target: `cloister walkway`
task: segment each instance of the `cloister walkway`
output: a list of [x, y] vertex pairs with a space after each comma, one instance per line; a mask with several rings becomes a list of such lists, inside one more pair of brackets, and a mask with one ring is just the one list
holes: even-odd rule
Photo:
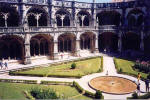
[[[21, 76], [11, 76], [7, 74], [2, 74], [0, 75], [0, 79], [16, 79], [31, 80], [37, 80], [39, 84], [42, 81], [40, 80], [55, 81], [67, 82], [71, 82], [75, 81], [78, 82], [80, 86], [86, 90], [90, 91], [91, 92], [95, 93], [95, 89], [94, 91], [93, 89], [89, 87], [88, 82], [92, 79], [96, 77], [102, 76], [106, 76], [107, 71], [108, 71], [108, 75], [111, 76], [117, 76], [129, 79], [136, 82], [137, 80], [136, 78], [131, 76], [119, 74], [117, 74], [114, 63], [113, 58], [113, 57], [104, 56], [103, 65], [104, 63], [103, 68], [103, 72], [101, 73], [96, 73], [89, 75], [83, 76], [83, 77], [79, 79], [67, 78], [62, 78], [46, 77], [37, 77]], [[126, 99], [126, 98], [131, 96], [133, 94], [131, 93], [132, 94], [119, 95], [109, 94], [103, 93], [104, 97], [104, 99]], [[144, 82], [140, 80], [141, 87], [140, 87], [142, 92], [146, 92], [145, 91], [145, 84]], [[142, 95], [144, 93], [141, 93], [141, 94]]]

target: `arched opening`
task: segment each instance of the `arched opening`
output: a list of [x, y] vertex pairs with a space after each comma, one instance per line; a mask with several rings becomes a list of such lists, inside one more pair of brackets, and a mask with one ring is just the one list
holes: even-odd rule
[[43, 56], [41, 55], [46, 56], [50, 56], [51, 59], [53, 56], [53, 38], [51, 36], [43, 34], [39, 34], [31, 38], [30, 43], [30, 48], [31, 56]]
[[124, 35], [122, 38], [122, 42], [123, 50], [140, 50], [140, 36], [135, 33], [131, 32], [129, 32], [125, 34]]
[[24, 50], [24, 42], [22, 38], [18, 36], [12, 35], [5, 35], [7, 36], [2, 36], [0, 39], [0, 59], [8, 59], [23, 60], [24, 58], [24, 53], [25, 55]]
[[57, 11], [55, 15], [56, 15], [56, 18], [57, 26], [63, 26], [61, 27], [66, 26], [70, 26], [70, 18], [71, 18], [70, 14], [67, 10], [63, 9], [61, 9]]
[[128, 22], [128, 26], [133, 27], [141, 26], [144, 21], [144, 13], [139, 9], [134, 9], [130, 11], [127, 16]]
[[42, 8], [36, 7], [34, 7], [30, 9], [27, 14], [28, 25], [31, 26], [47, 26], [48, 22], [48, 15], [46, 11]]
[[83, 26], [81, 27], [86, 26], [90, 26], [91, 17], [89, 13], [86, 11], [81, 11], [77, 14], [80, 26]]
[[94, 52], [95, 48], [95, 41], [96, 37], [94, 33], [90, 32], [87, 32], [83, 33], [80, 37], [80, 44], [81, 50], [87, 49], [91, 51], [92, 52]]
[[145, 40], [144, 43], [144, 47], [145, 53], [150, 54], [150, 36], [148, 36], [143, 40]]
[[8, 5], [0, 5], [0, 27], [14, 27], [19, 26], [19, 15], [17, 11], [16, 12], [16, 8]]
[[99, 43], [98, 41], [99, 47], [99, 51], [104, 52], [102, 51], [111, 52], [116, 52], [118, 49], [118, 35], [114, 33], [110, 32], [105, 32], [101, 34], [100, 34], [98, 38]]
[[99, 13], [98, 13], [96, 17], [98, 21], [99, 25], [114, 25], [119, 26], [120, 25], [120, 21], [121, 17], [120, 13], [119, 13], [116, 11], [103, 11]]
[[76, 36], [75, 35], [70, 33], [65, 33], [67, 34], [63, 34], [58, 37], [58, 51], [61, 52], [68, 52], [75, 53], [76, 40]]

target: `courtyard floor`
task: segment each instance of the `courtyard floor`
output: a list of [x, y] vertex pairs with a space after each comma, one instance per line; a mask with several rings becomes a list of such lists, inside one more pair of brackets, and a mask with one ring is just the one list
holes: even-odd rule
[[[113, 59], [113, 57], [109, 57], [105, 55], [105, 56], [101, 54], [97, 54], [93, 55], [89, 55], [92, 56], [104, 56], [103, 63], [104, 64], [103, 67], [103, 72], [99, 73], [95, 73], [90, 75], [83, 76], [83, 77], [79, 79], [71, 78], [62, 78], [46, 77], [37, 77], [21, 76], [11, 76], [5, 73], [6, 74], [0, 74], [0, 79], [15, 79], [32, 80], [37, 80], [39, 84], [42, 81], [40, 80], [53, 81], [70, 82], [71, 82], [75, 81], [79, 83], [80, 86], [84, 89], [94, 93], [95, 91], [95, 90], [91, 88], [88, 84], [91, 79], [101, 76], [107, 76], [106, 74], [108, 73], [108, 76], [115, 76], [126, 78], [131, 80], [135, 82], [137, 82], [137, 78], [131, 76], [119, 74], [117, 74], [117, 71], [116, 71]], [[15, 65], [15, 64], [11, 66], [10, 65], [8, 71], [14, 69], [16, 69], [26, 67], [34, 66], [36, 65], [47, 64], [63, 61], [69, 59], [67, 58], [65, 59], [64, 59], [53, 61], [38, 61], [33, 63], [29, 65]], [[109, 94], [103, 93], [104, 97], [104, 99], [126, 99], [127, 97], [131, 97], [132, 93], [128, 94], [120, 95]], [[145, 91], [145, 84], [144, 82], [140, 80], [141, 92], [146, 92]], [[69, 60], [77, 59], [80, 57], [70, 57]], [[83, 56], [81, 57], [85, 57], [87, 56]], [[2, 70], [0, 70], [0, 71], [4, 71]], [[143, 93], [141, 93], [142, 96]]]

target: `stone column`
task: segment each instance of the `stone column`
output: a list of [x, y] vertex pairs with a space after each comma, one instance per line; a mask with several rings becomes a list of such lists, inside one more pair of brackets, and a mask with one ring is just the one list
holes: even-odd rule
[[98, 35], [96, 35], [95, 42], [95, 51], [93, 52], [98, 53], [99, 53], [98, 46]]
[[30, 50], [30, 34], [26, 33], [28, 34], [25, 34], [25, 44], [24, 42], [25, 48], [25, 55], [24, 64], [31, 64], [31, 60], [30, 57], [31, 59]]
[[79, 56], [80, 52], [80, 39], [78, 39], [80, 38], [76, 39], [76, 56]]
[[120, 32], [118, 38], [118, 50], [121, 54], [122, 48], [122, 32]]
[[54, 40], [54, 60], [57, 60], [58, 58], [58, 41], [56, 40]]
[[144, 51], [144, 35], [142, 30], [141, 32], [141, 38], [140, 36], [141, 40], [140, 45], [140, 50], [143, 51]]

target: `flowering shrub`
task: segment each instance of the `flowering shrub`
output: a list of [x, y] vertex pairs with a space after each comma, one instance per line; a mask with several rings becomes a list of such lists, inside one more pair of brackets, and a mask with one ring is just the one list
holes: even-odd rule
[[140, 71], [147, 73], [150, 72], [150, 63], [145, 61], [141, 61], [141, 62], [138, 60], [137, 60], [134, 66], [134, 68], [139, 70]]

